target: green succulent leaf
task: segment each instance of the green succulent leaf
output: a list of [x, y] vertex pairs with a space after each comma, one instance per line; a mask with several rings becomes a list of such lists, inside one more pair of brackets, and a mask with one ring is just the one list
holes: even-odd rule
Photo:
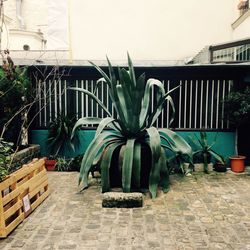
[[105, 148], [105, 144], [106, 144], [112, 140], [115, 142], [115, 141], [119, 141], [121, 137], [111, 132], [104, 132], [101, 134], [91, 142], [85, 153], [85, 154], [82, 160], [79, 179], [79, 185], [82, 181], [83, 183], [83, 188], [87, 187], [88, 185], [88, 175], [91, 167], [93, 163], [96, 156], [100, 149]]
[[133, 164], [132, 175], [132, 181], [134, 185], [135, 188], [140, 188], [140, 184], [141, 180], [140, 181], [141, 173], [141, 144], [136, 142], [134, 146]]
[[126, 192], [130, 192], [131, 184], [132, 171], [133, 165], [133, 161], [134, 149], [135, 139], [128, 139], [126, 145], [125, 149], [123, 162], [122, 169], [122, 183], [123, 191]]
[[153, 86], [156, 86], [158, 89], [157, 94], [158, 92], [158, 96], [163, 96], [165, 95], [165, 91], [163, 83], [156, 79], [149, 79], [146, 84], [146, 86], [142, 102], [142, 105], [140, 115], [140, 127], [146, 126], [145, 125], [147, 116], [149, 111], [150, 99], [150, 93]]
[[75, 124], [72, 131], [71, 136], [71, 140], [74, 137], [76, 130], [77, 129], [82, 126], [92, 124], [98, 125], [102, 120], [101, 118], [91, 117], [86, 117], [84, 118], [80, 118]]
[[101, 176], [102, 190], [103, 194], [104, 192], [108, 192], [110, 188], [110, 179], [109, 174], [112, 157], [116, 148], [121, 146], [123, 144], [120, 142], [114, 142], [114, 143], [107, 147], [106, 147], [102, 158], [101, 165]]
[[109, 111], [105, 105], [92, 93], [89, 91], [85, 89], [81, 88], [79, 88], [71, 87], [67, 89], [72, 90], [73, 90], [81, 92], [89, 96], [90, 97], [99, 104], [100, 108], [101, 107], [110, 117], [111, 115]]
[[147, 129], [146, 130], [149, 137], [149, 144], [152, 154], [153, 161], [156, 162], [159, 160], [161, 152], [161, 141], [160, 136], [158, 131], [155, 127], [151, 127]]
[[159, 129], [159, 133], [161, 134], [162, 138], [165, 138], [169, 143], [170, 141], [171, 147], [175, 152], [180, 154], [185, 155], [190, 159], [192, 159], [192, 150], [190, 146], [183, 138], [173, 131], [172, 131], [168, 129]]
[[106, 117], [108, 118], [103, 118], [99, 124], [99, 125], [96, 130], [95, 138], [99, 136], [102, 132], [104, 128], [115, 121], [115, 119], [110, 117]]
[[[164, 151], [164, 155], [165, 155], [164, 149], [163, 151], [161, 155], [161, 156], [157, 162], [153, 162], [153, 159], [152, 162], [152, 166], [149, 178], [149, 190], [151, 194], [153, 199], [156, 198], [157, 194], [158, 186], [161, 178], [161, 174], [162, 170], [163, 169], [165, 164], [166, 164], [165, 157], [164, 158], [163, 153]], [[164, 184], [164, 189], [166, 186], [166, 181]]]
[[222, 156], [214, 151], [215, 150], [210, 149], [208, 152], [218, 161], [222, 163], [224, 163], [224, 160]]

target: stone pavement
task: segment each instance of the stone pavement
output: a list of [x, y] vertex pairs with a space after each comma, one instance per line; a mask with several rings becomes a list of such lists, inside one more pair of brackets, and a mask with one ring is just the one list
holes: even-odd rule
[[171, 177], [172, 184], [169, 193], [165, 194], [160, 193], [159, 198], [152, 200], [146, 196], [143, 208], [126, 209], [122, 208], [101, 208], [102, 196], [97, 179], [93, 179], [93, 185], [83, 193], [77, 193], [77, 183], [78, 173], [67, 173], [49, 172], [49, 180], [52, 193], [48, 199], [41, 205], [6, 239], [0, 241], [0, 250], [19, 249], [69, 249], [90, 250], [94, 249], [103, 250], [116, 250], [165, 249], [169, 250], [184, 249], [225, 249], [250, 249], [250, 176], [221, 173], [208, 175], [198, 174], [184, 178], [176, 176]]

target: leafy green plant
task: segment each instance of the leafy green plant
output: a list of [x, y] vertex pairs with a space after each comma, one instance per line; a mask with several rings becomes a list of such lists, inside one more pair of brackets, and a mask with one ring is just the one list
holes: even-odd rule
[[13, 143], [4, 141], [1, 137], [0, 139], [0, 181], [2, 181], [4, 177], [8, 175], [10, 172], [10, 167], [9, 165], [11, 160], [10, 156], [13, 152], [12, 146], [13, 148]]
[[[191, 148], [184, 139], [169, 129], [157, 129], [153, 125], [161, 113], [164, 103], [168, 100], [173, 110], [173, 116], [175, 112], [173, 101], [170, 95], [176, 88], [173, 89], [166, 93], [164, 87], [163, 83], [156, 79], [148, 79], [145, 84], [145, 73], [136, 78], [132, 62], [128, 54], [128, 70], [118, 68], [118, 77], [109, 60], [108, 61], [109, 74], [107, 74], [98, 66], [90, 62], [103, 77], [97, 81], [96, 89], [100, 83], [108, 85], [110, 99], [117, 114], [117, 118], [112, 117], [107, 107], [92, 93], [85, 89], [77, 88], [69, 88], [81, 92], [87, 95], [100, 105], [108, 117], [103, 119], [91, 117], [82, 118], [77, 121], [72, 132], [73, 136], [77, 128], [87, 124], [98, 124], [94, 140], [90, 144], [83, 158], [80, 171], [79, 184], [83, 183], [83, 188], [88, 187], [88, 176], [92, 165], [97, 159], [101, 159], [100, 166], [101, 170], [102, 192], [107, 192], [110, 188], [110, 168], [113, 157], [115, 153], [119, 155], [119, 163], [117, 167], [121, 170], [122, 182], [122, 187], [124, 192], [130, 192], [132, 182], [135, 188], [140, 188], [141, 182], [141, 156], [142, 146], [149, 148], [151, 163], [151, 167], [149, 177], [149, 190], [153, 198], [156, 197], [158, 186], [161, 185], [164, 191], [168, 191], [169, 187], [169, 170], [167, 164], [166, 151], [184, 154], [188, 160], [192, 162], [192, 152]], [[154, 108], [151, 111], [150, 104], [151, 96], [150, 94], [153, 87], [156, 95]], [[110, 126], [110, 131], [102, 131], [106, 126]], [[174, 120], [172, 116], [171, 122]]]
[[229, 93], [229, 94], [225, 99], [223, 103], [223, 104], [225, 108], [225, 114], [231, 124], [232, 125], [236, 128], [235, 145], [235, 152], [237, 156], [238, 154], [238, 129], [243, 125], [249, 125], [250, 123], [250, 87], [246, 87], [244, 90], [238, 91], [235, 90]]
[[73, 158], [58, 157], [56, 158], [56, 162], [55, 169], [58, 171], [77, 171], [79, 172], [82, 159], [82, 157], [81, 155]]
[[27, 72], [27, 68], [16, 67], [12, 64], [8, 65], [8, 67], [6, 62], [0, 70], [0, 132], [1, 136], [8, 140], [14, 141], [17, 146], [20, 142], [20, 137], [22, 121], [22, 112], [24, 112], [25, 106], [29, 100], [31, 96], [31, 83], [28, 77]]
[[230, 122], [232, 124], [237, 127], [238, 127], [242, 124], [250, 124], [250, 87], [246, 87], [243, 91], [234, 91], [230, 92], [224, 102], [226, 115], [227, 115]]
[[200, 131], [200, 137], [199, 137], [195, 135], [196, 139], [193, 139], [192, 137], [192, 141], [198, 148], [193, 154], [194, 159], [195, 161], [195, 157], [199, 157], [202, 161], [204, 164], [204, 172], [207, 173], [208, 173], [208, 165], [211, 161], [211, 158], [213, 158], [218, 161], [222, 163], [224, 163], [224, 158], [212, 149], [216, 142], [217, 136], [216, 136], [210, 146], [209, 142], [208, 144], [207, 133], [204, 131]]
[[[63, 115], [59, 115], [55, 120], [50, 123], [49, 127], [48, 144], [50, 149], [50, 153], [56, 157], [59, 155], [63, 155], [65, 154], [68, 147], [70, 147], [74, 149], [72, 144], [70, 140], [73, 127], [75, 123], [75, 119], [74, 117], [72, 118], [68, 116]], [[74, 142], [75, 146], [79, 144], [79, 141], [78, 134], [75, 138]]]
[[57, 171], [70, 171], [71, 169], [71, 164], [73, 159], [67, 159], [64, 157], [59, 157], [56, 159], [56, 163], [55, 167]]

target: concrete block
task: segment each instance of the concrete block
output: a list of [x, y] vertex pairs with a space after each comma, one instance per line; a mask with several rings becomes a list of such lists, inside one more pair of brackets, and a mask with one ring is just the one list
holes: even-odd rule
[[105, 207], [113, 208], [114, 207], [121, 208], [125, 208], [142, 207], [143, 205], [143, 197], [142, 193], [135, 192], [133, 193], [112, 192], [111, 192], [108, 192], [103, 194], [102, 206]]

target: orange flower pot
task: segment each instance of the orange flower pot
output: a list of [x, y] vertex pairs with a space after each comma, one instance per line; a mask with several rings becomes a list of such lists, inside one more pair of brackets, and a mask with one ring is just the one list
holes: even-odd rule
[[56, 160], [50, 160], [46, 159], [45, 162], [45, 164], [47, 171], [54, 171], [55, 170]]
[[244, 172], [245, 168], [245, 164], [244, 162], [246, 158], [245, 156], [231, 156], [233, 157], [229, 157], [230, 161], [231, 169], [233, 172], [239, 173]]

